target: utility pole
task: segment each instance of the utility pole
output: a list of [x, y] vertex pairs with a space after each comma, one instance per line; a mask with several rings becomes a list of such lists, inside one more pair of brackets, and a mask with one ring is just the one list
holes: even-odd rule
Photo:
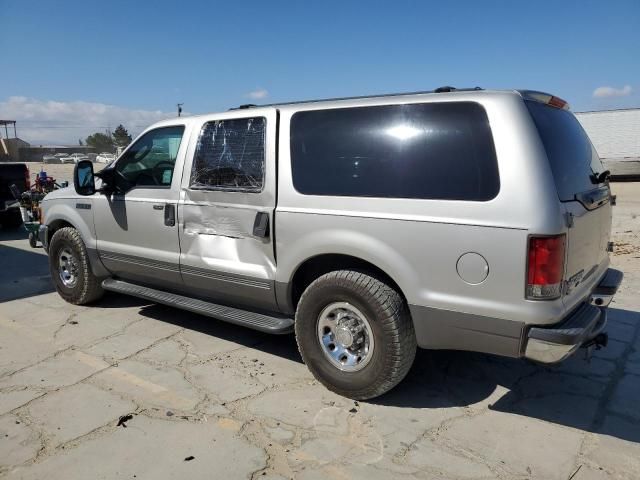
[[182, 105], [184, 105], [184, 103], [180, 103], [176, 104], [177, 106], [178, 113], [178, 117], [180, 117], [182, 112]]

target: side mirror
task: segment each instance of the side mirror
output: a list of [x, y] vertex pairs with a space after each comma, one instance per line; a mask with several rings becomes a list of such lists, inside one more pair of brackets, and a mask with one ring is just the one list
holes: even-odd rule
[[74, 187], [77, 194], [85, 196], [93, 195], [96, 191], [94, 174], [92, 161], [82, 160], [75, 165], [74, 172]]

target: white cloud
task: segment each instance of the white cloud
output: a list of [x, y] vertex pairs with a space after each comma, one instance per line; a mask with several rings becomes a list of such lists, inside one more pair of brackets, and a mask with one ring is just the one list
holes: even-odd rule
[[0, 118], [4, 119], [17, 120], [17, 136], [33, 145], [46, 144], [66, 144], [77, 145], [79, 139], [84, 140], [89, 135], [96, 132], [103, 132], [108, 128], [114, 130], [117, 125], [122, 124], [134, 136], [151, 124], [164, 119], [177, 116], [175, 112], [169, 112], [145, 110], [138, 110], [112, 105], [80, 101], [62, 102], [47, 100], [41, 100], [19, 96], [11, 96], [4, 101], [0, 101]]
[[619, 89], [612, 87], [608, 86], [604, 86], [596, 88], [593, 92], [593, 97], [600, 98], [616, 97], [627, 96], [631, 94], [633, 90], [630, 85], [625, 85], [624, 87]]
[[246, 94], [246, 96], [252, 99], [259, 100], [257, 99], [262, 99], [266, 98], [269, 94], [267, 90], [262, 88], [259, 88]]

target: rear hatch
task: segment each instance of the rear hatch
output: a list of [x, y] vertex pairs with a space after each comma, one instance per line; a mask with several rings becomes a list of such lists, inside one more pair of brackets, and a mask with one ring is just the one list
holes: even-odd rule
[[559, 197], [563, 205], [568, 225], [567, 254], [564, 272], [565, 288], [564, 295], [565, 303], [572, 305], [586, 295], [596, 283], [608, 264], [607, 245], [609, 241], [612, 217], [609, 186], [607, 176], [597, 153], [579, 122], [571, 112], [566, 109], [536, 101], [525, 101], [536, 126], [547, 154]]

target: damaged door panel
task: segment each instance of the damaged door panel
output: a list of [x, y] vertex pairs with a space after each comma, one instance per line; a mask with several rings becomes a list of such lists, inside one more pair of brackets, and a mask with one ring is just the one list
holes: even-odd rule
[[[186, 287], [194, 290], [197, 295], [224, 303], [231, 303], [273, 310], [277, 309], [274, 290], [275, 260], [272, 230], [275, 203], [275, 133], [276, 111], [270, 108], [224, 114], [204, 120], [198, 131], [198, 137], [186, 163], [178, 217], [181, 249], [180, 269]], [[257, 217], [262, 218], [261, 223], [265, 230], [262, 235], [255, 235], [254, 228]]]

